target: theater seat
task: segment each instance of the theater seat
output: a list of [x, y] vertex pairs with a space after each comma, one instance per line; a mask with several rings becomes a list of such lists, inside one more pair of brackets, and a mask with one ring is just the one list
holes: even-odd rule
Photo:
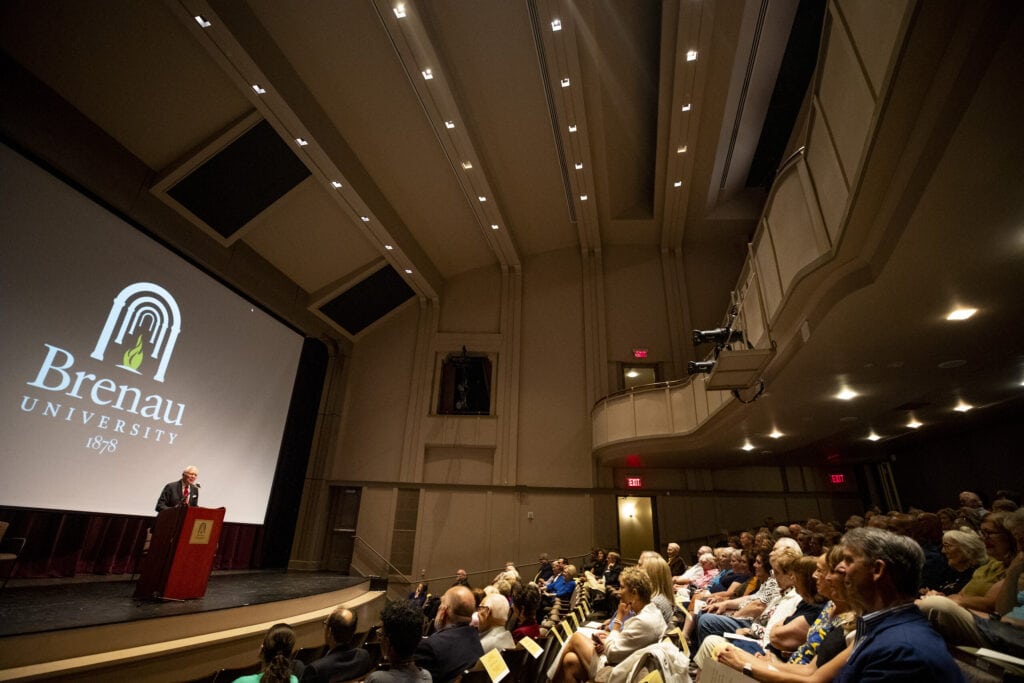
[[18, 559], [24, 548], [26, 542], [26, 538], [20, 537], [6, 537], [6, 532], [9, 526], [9, 522], [0, 522], [0, 566], [9, 565], [5, 571], [3, 583], [0, 587], [0, 589], [5, 587], [17, 564]]

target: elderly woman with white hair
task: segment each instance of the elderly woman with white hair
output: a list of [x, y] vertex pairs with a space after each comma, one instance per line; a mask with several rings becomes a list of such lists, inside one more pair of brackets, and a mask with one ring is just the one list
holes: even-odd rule
[[945, 556], [948, 568], [941, 573], [935, 585], [930, 585], [921, 590], [923, 595], [952, 595], [960, 592], [968, 583], [977, 569], [989, 561], [984, 542], [979, 535], [969, 528], [946, 530], [942, 535], [941, 552]]

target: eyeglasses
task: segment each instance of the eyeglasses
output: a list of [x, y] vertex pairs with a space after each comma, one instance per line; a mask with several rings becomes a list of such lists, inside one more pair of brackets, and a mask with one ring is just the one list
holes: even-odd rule
[[1001, 529], [989, 529], [981, 528], [979, 531], [980, 536], [984, 538], [999, 535], [1009, 535], [1008, 531]]

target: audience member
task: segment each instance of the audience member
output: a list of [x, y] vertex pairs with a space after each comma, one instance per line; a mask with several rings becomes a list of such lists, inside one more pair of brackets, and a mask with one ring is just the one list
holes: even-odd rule
[[959, 494], [959, 503], [961, 507], [977, 511], [976, 512], [979, 517], [984, 517], [988, 512], [983, 506], [981, 498], [977, 493], [970, 491], [964, 491]]
[[365, 679], [365, 683], [431, 683], [430, 673], [416, 666], [413, 660], [413, 654], [421, 639], [424, 616], [421, 610], [410, 602], [397, 601], [387, 605], [381, 615], [382, 649], [390, 665], [389, 670], [374, 671]]
[[[623, 569], [620, 578], [622, 591], [619, 607], [609, 626], [609, 630], [590, 634], [580, 630], [574, 633], [565, 647], [552, 680], [558, 683], [572, 683], [591, 680], [606, 662], [613, 665], [619, 663], [635, 651], [658, 641], [665, 632], [665, 622], [657, 608], [650, 603], [652, 591], [651, 581], [645, 572], [635, 567]], [[626, 619], [631, 610], [635, 616]]]
[[651, 603], [655, 605], [662, 615], [667, 625], [672, 623], [675, 611], [674, 592], [670, 570], [666, 561], [657, 551], [644, 551], [640, 557], [637, 566], [647, 574], [652, 584], [652, 590]]
[[980, 567], [989, 561], [984, 543], [978, 534], [968, 528], [958, 530], [950, 530], [943, 533], [941, 551], [946, 559], [946, 566], [930, 584], [923, 575], [924, 595], [953, 595], [961, 592], [972, 578], [974, 574]]
[[478, 618], [477, 628], [480, 633], [480, 642], [484, 653], [496, 648], [503, 649], [513, 648], [515, 644], [512, 634], [507, 630], [506, 626], [509, 614], [509, 604], [507, 599], [500, 595], [486, 595], [477, 610]]
[[301, 679], [304, 683], [329, 683], [332, 678], [341, 677], [345, 680], [361, 676], [369, 671], [371, 664], [369, 654], [363, 649], [354, 647], [353, 642], [358, 622], [356, 613], [344, 607], [338, 607], [324, 621], [325, 641], [329, 651], [322, 657], [313, 661], [305, 667]]
[[479, 637], [470, 624], [475, 610], [475, 604], [472, 592], [464, 586], [452, 586], [442, 597], [434, 623], [436, 632], [420, 642], [414, 653], [414, 660], [418, 666], [429, 671], [435, 683], [447, 683], [454, 680], [475, 663], [483, 653]]
[[298, 679], [291, 671], [292, 658], [295, 650], [296, 638], [293, 630], [287, 623], [280, 623], [272, 626], [265, 636], [259, 650], [259, 657], [261, 664], [261, 673], [236, 678], [234, 683], [297, 683]]
[[468, 581], [466, 570], [459, 568], [456, 573], [456, 578], [452, 586], [462, 586], [470, 588], [470, 585]]
[[512, 633], [513, 638], [516, 643], [525, 637], [536, 639], [540, 636], [540, 626], [537, 621], [537, 614], [541, 601], [541, 594], [536, 585], [529, 584], [525, 586], [520, 599], [514, 603], [513, 607], [517, 620], [517, 626]]
[[940, 636], [930, 626], [915, 604], [924, 557], [920, 548], [914, 540], [883, 530], [862, 527], [848, 532], [843, 539], [843, 558], [836, 570], [843, 575], [851, 602], [862, 616], [858, 622], [856, 642], [848, 660], [834, 680], [838, 683], [872, 680], [920, 682], [964, 681], [963, 676], [947, 650]]
[[423, 582], [419, 582], [416, 586], [414, 590], [409, 593], [408, 600], [421, 610], [424, 606], [428, 595], [428, 588], [427, 584]]
[[670, 542], [666, 548], [666, 560], [668, 564], [671, 576], [681, 575], [686, 569], [685, 561], [681, 555], [681, 549], [678, 543]]
[[537, 572], [534, 577], [533, 582], [540, 584], [545, 582], [551, 578], [553, 574], [553, 569], [546, 553], [541, 553], [538, 558], [539, 567]]

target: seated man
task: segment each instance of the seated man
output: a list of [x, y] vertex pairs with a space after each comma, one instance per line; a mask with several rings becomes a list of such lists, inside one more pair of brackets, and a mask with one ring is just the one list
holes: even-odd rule
[[337, 677], [345, 680], [359, 677], [368, 672], [371, 665], [369, 653], [361, 648], [355, 648], [352, 643], [357, 628], [357, 615], [347, 608], [339, 607], [332, 612], [325, 621], [325, 639], [328, 649], [328, 653], [306, 666], [301, 677], [302, 683], [327, 683]]
[[419, 667], [427, 670], [435, 683], [447, 683], [459, 677], [465, 669], [472, 667], [479, 657], [484, 653], [477, 633], [470, 623], [475, 611], [475, 602], [472, 592], [464, 586], [452, 586], [442, 597], [434, 623], [436, 632], [420, 642], [414, 654], [414, 661]]
[[858, 623], [856, 640], [851, 655], [833, 681], [839, 683], [872, 680], [943, 683], [964, 681], [963, 675], [946, 648], [941, 636], [932, 629], [913, 601], [918, 593], [924, 553], [914, 540], [882, 529], [864, 527], [851, 530], [843, 538], [843, 558], [836, 569], [844, 578], [851, 602], [862, 616]]
[[515, 642], [511, 633], [506, 628], [509, 612], [509, 604], [507, 599], [499, 594], [489, 594], [483, 598], [477, 611], [478, 619], [477, 627], [480, 633], [481, 645], [484, 653], [496, 648], [501, 649], [515, 648]]

